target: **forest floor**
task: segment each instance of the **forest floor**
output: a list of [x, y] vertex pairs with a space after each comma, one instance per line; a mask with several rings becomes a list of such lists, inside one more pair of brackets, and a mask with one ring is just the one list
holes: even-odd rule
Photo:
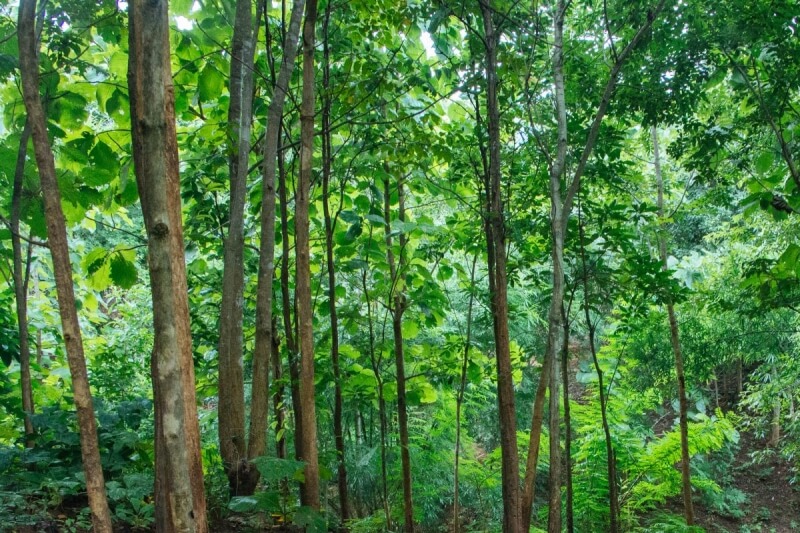
[[791, 472], [791, 465], [777, 454], [768, 454], [765, 461], [754, 464], [752, 457], [753, 452], [766, 450], [765, 443], [751, 434], [742, 432], [740, 446], [732, 466], [733, 487], [741, 491], [747, 496], [747, 501], [739, 507], [744, 513], [744, 517], [736, 518], [719, 515], [701, 505], [697, 506], [695, 510], [698, 525], [705, 528], [709, 533], [781, 533], [800, 532], [800, 492], [797, 487], [790, 484]]

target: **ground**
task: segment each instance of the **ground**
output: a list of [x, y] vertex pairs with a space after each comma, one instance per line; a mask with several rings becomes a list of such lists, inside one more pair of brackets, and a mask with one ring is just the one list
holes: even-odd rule
[[742, 433], [740, 447], [733, 465], [733, 485], [747, 495], [748, 500], [741, 508], [745, 514], [741, 519], [719, 516], [701, 506], [696, 508], [697, 523], [711, 533], [781, 533], [800, 532], [800, 488], [790, 484], [792, 473], [790, 464], [775, 454], [768, 454], [769, 459], [755, 465], [751, 453], [766, 450], [764, 442], [747, 433]]

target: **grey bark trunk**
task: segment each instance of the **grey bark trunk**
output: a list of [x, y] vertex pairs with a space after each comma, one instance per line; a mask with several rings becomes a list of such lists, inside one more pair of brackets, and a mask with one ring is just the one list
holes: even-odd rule
[[[261, 239], [259, 253], [259, 267], [257, 284], [256, 311], [256, 330], [253, 360], [268, 361], [272, 350], [274, 333], [273, 329], [272, 308], [275, 246], [275, 221], [276, 213], [275, 190], [275, 175], [278, 162], [282, 117], [285, 100], [298, 49], [301, 20], [305, 3], [304, 0], [294, 0], [289, 25], [284, 44], [284, 53], [268, 111], [262, 172], [262, 192], [260, 226]], [[291, 337], [291, 328], [286, 328], [287, 346]], [[285, 237], [283, 246], [288, 246]], [[284, 300], [284, 308], [289, 304]]]
[[251, 448], [259, 448], [255, 456], [264, 454], [266, 426], [266, 391], [268, 375], [264, 375], [264, 360], [253, 360], [253, 398], [259, 395], [258, 402], [251, 402], [251, 429], [255, 429], [249, 442], [245, 441], [245, 413], [243, 363], [243, 352], [244, 222], [252, 116], [254, 53], [258, 30], [254, 33], [250, 0], [237, 0], [231, 52], [227, 141], [231, 151], [229, 158], [230, 203], [228, 232], [224, 243], [222, 297], [220, 312], [218, 408], [220, 450], [232, 495], [251, 495], [258, 481], [258, 470], [252, 467], [247, 459]]

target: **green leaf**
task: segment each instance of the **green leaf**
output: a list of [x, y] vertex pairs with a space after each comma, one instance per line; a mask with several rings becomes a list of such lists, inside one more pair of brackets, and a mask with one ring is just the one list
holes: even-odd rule
[[199, 99], [204, 102], [208, 102], [216, 99], [221, 95], [225, 82], [223, 75], [211, 64], [207, 64], [200, 73], [198, 80]]
[[402, 323], [402, 331], [404, 339], [409, 340], [414, 338], [418, 335], [419, 331], [419, 326], [416, 321], [408, 320], [404, 320]]
[[232, 498], [228, 506], [230, 510], [241, 513], [260, 512], [276, 512], [281, 510], [281, 496], [279, 492], [275, 491], [256, 492], [253, 496], [241, 496]]
[[123, 257], [122, 253], [117, 253], [112, 256], [110, 263], [110, 274], [112, 282], [116, 285], [124, 289], [129, 289], [133, 287], [138, 280], [138, 272], [135, 265]]
[[295, 511], [293, 523], [298, 526], [304, 528], [307, 533], [325, 533], [327, 530], [327, 522], [324, 515], [310, 507], [304, 506]]
[[755, 170], [759, 174], [764, 174], [772, 167], [774, 160], [774, 156], [773, 152], [769, 151], [765, 151], [760, 154], [756, 159], [754, 163]]

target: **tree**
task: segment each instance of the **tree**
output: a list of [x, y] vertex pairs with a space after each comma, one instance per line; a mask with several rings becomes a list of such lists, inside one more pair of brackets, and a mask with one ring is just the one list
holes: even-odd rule
[[485, 191], [486, 199], [486, 233], [490, 286], [490, 292], [494, 331], [501, 441], [504, 511], [503, 530], [512, 533], [526, 530], [520, 522], [520, 499], [518, 453], [516, 437], [516, 419], [508, 326], [508, 317], [505, 226], [502, 193], [500, 146], [500, 115], [497, 96], [497, 47], [501, 37], [495, 31], [492, 3], [480, 2], [484, 28], [484, 42], [486, 53], [486, 89], [489, 153], [489, 173]]
[[39, 96], [39, 69], [35, 20], [37, 0], [26, 0], [20, 3], [18, 23], [19, 57], [23, 96], [44, 199], [48, 239], [55, 277], [63, 337], [66, 347], [80, 432], [80, 439], [83, 467], [94, 529], [99, 533], [112, 532], [111, 517], [106, 496], [104, 478], [97, 438], [97, 424], [94, 417], [93, 399], [90, 391], [82, 338], [75, 300], [67, 235], [54, 159], [47, 130], [47, 119]]
[[311, 291], [309, 233], [309, 213], [314, 135], [314, 111], [315, 107], [314, 70], [315, 32], [317, 14], [317, 0], [309, 0], [306, 5], [306, 15], [303, 31], [303, 91], [301, 109], [301, 134], [300, 169], [295, 206], [296, 273], [297, 312], [300, 352], [300, 394], [302, 429], [300, 459], [306, 462], [304, 480], [301, 487], [301, 502], [317, 511], [320, 506], [314, 373], [313, 311]]
[[[683, 357], [679, 333], [679, 329], [672, 297], [667, 296], [667, 306], [670, 334], [670, 340], [673, 352], [678, 389], [679, 409], [679, 418], [681, 449], [681, 473], [684, 510], [686, 523], [690, 526], [694, 524], [694, 515], [690, 471], [689, 437], [688, 430], [688, 403], [686, 389], [686, 381]], [[657, 186], [657, 203], [659, 216], [663, 224], [665, 218], [664, 201], [664, 189], [660, 159], [657, 129], [654, 125], [651, 129], [651, 136], [653, 144], [654, 167]], [[664, 270], [668, 270], [667, 237], [662, 232], [659, 238], [659, 256]]]
[[229, 227], [224, 246], [224, 263], [220, 312], [219, 349], [219, 419], [220, 449], [233, 495], [252, 495], [258, 480], [258, 470], [250, 465], [248, 459], [262, 455], [266, 450], [266, 414], [268, 402], [268, 380], [269, 358], [258, 358], [253, 361], [254, 373], [251, 408], [251, 432], [249, 441], [245, 441], [245, 410], [243, 364], [244, 221], [253, 106], [254, 80], [254, 56], [262, 5], [259, 4], [256, 28], [253, 29], [251, 0], [238, 0], [231, 48], [228, 123], [230, 199]]
[[170, 59], [167, 1], [148, 2], [136, 1], [129, 6], [129, 68], [128, 79], [131, 108], [133, 152], [138, 188], [148, 236], [149, 265], [153, 307], [154, 341], [152, 359], [156, 436], [156, 525], [160, 532], [206, 532], [207, 528], [199, 433], [195, 397], [194, 375], [182, 230], [178, 153]]

